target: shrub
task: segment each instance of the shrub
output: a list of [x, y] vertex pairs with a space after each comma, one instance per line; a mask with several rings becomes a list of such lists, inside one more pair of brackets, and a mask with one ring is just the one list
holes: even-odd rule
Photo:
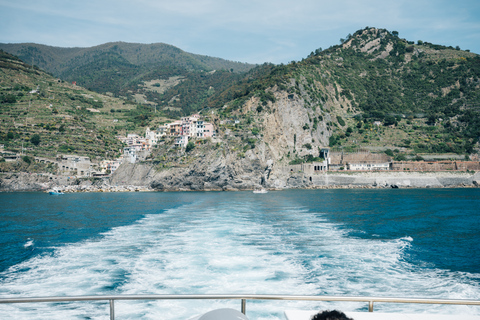
[[30, 142], [36, 146], [38, 146], [40, 144], [41, 140], [40, 136], [37, 134], [35, 134], [30, 138]]
[[195, 148], [195, 145], [193, 141], [189, 141], [187, 144], [185, 151], [188, 152], [189, 152]]
[[305, 161], [302, 159], [297, 157], [297, 158], [289, 162], [289, 165], [292, 165], [301, 164]]
[[23, 156], [22, 159], [25, 163], [30, 164], [32, 161], [30, 157], [28, 156]]

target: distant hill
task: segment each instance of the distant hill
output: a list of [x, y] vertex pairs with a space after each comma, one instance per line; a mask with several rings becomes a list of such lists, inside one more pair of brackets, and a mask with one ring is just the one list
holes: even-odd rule
[[[162, 43], [150, 44], [143, 44], [116, 42], [87, 48], [62, 48], [30, 43], [14, 44], [0, 44], [0, 49], [16, 56], [27, 63], [35, 65], [61, 79], [103, 94], [107, 93], [117, 97], [123, 97], [132, 101], [167, 107], [166, 112], [172, 116], [181, 116], [193, 111], [199, 106], [191, 106], [200, 102], [215, 89], [226, 86], [237, 79], [239, 74], [247, 71], [255, 66], [251, 64], [228, 61], [223, 59], [187, 53], [176, 47]], [[170, 88], [169, 81], [171, 77], [183, 80], [189, 80], [191, 93], [187, 96], [176, 94], [173, 101], [169, 98], [167, 102], [162, 103], [165, 99], [154, 86], [153, 90], [144, 84], [155, 79], [157, 84], [167, 82], [162, 91]], [[221, 72], [220, 78], [218, 73], [209, 77], [209, 72]]]
[[250, 70], [254, 65], [245, 63], [228, 61], [223, 59], [189, 53], [171, 45], [161, 43], [149, 44], [130, 43], [120, 42], [114, 42], [92, 47], [82, 48], [66, 48], [49, 46], [32, 43], [6, 44], [0, 44], [0, 49], [16, 56], [27, 63], [35, 65], [44, 70], [58, 77], [64, 77], [74, 70], [82, 66], [88, 65], [95, 61], [115, 57], [119, 65], [126, 64], [139, 67], [148, 68], [160, 66], [165, 66], [181, 68], [191, 71], [230, 70], [234, 72], [244, 72]]

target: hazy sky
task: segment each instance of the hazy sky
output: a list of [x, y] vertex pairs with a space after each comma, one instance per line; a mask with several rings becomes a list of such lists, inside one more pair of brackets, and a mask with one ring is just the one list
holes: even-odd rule
[[421, 40], [468, 50], [480, 54], [480, 0], [329, 0], [134, 0], [0, 0], [0, 43], [14, 43], [31, 42], [62, 47], [88, 47], [115, 41], [142, 43], [168, 43], [188, 52], [250, 63], [286, 63], [300, 60], [319, 47], [326, 48], [339, 43], [339, 39], [367, 26], [398, 31], [400, 37], [413, 41]]

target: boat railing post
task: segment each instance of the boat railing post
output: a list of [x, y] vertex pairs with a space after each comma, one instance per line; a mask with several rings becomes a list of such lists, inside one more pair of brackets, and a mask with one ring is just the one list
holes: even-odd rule
[[110, 320], [114, 320], [115, 319], [114, 308], [114, 300], [112, 299], [108, 302], [110, 302]]
[[246, 314], [246, 299], [241, 299], [241, 312], [244, 314]]
[[369, 309], [368, 307], [369, 312], [373, 312], [373, 306], [374, 302], [373, 301], [369, 301]]

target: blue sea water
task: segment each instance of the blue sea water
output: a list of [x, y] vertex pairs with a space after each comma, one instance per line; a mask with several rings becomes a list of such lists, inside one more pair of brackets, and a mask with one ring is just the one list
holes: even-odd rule
[[[53, 196], [43, 193], [0, 193], [0, 297], [119, 294], [264, 294], [373, 296], [480, 299], [480, 189], [385, 189], [381, 190], [295, 190], [254, 194], [250, 192], [105, 193], [82, 193]], [[237, 301], [138, 301], [116, 303], [116, 314], [119, 319], [186, 319], [218, 307], [239, 307]], [[108, 304], [79, 302], [64, 304], [18, 304], [0, 305], [0, 319], [64, 319], [108, 319]], [[283, 319], [283, 311], [287, 309], [340, 309], [346, 311], [364, 311], [367, 307], [364, 303], [248, 302], [247, 315], [252, 319]], [[377, 311], [390, 312], [462, 314], [480, 314], [480, 307], [379, 304], [374, 305]]]

